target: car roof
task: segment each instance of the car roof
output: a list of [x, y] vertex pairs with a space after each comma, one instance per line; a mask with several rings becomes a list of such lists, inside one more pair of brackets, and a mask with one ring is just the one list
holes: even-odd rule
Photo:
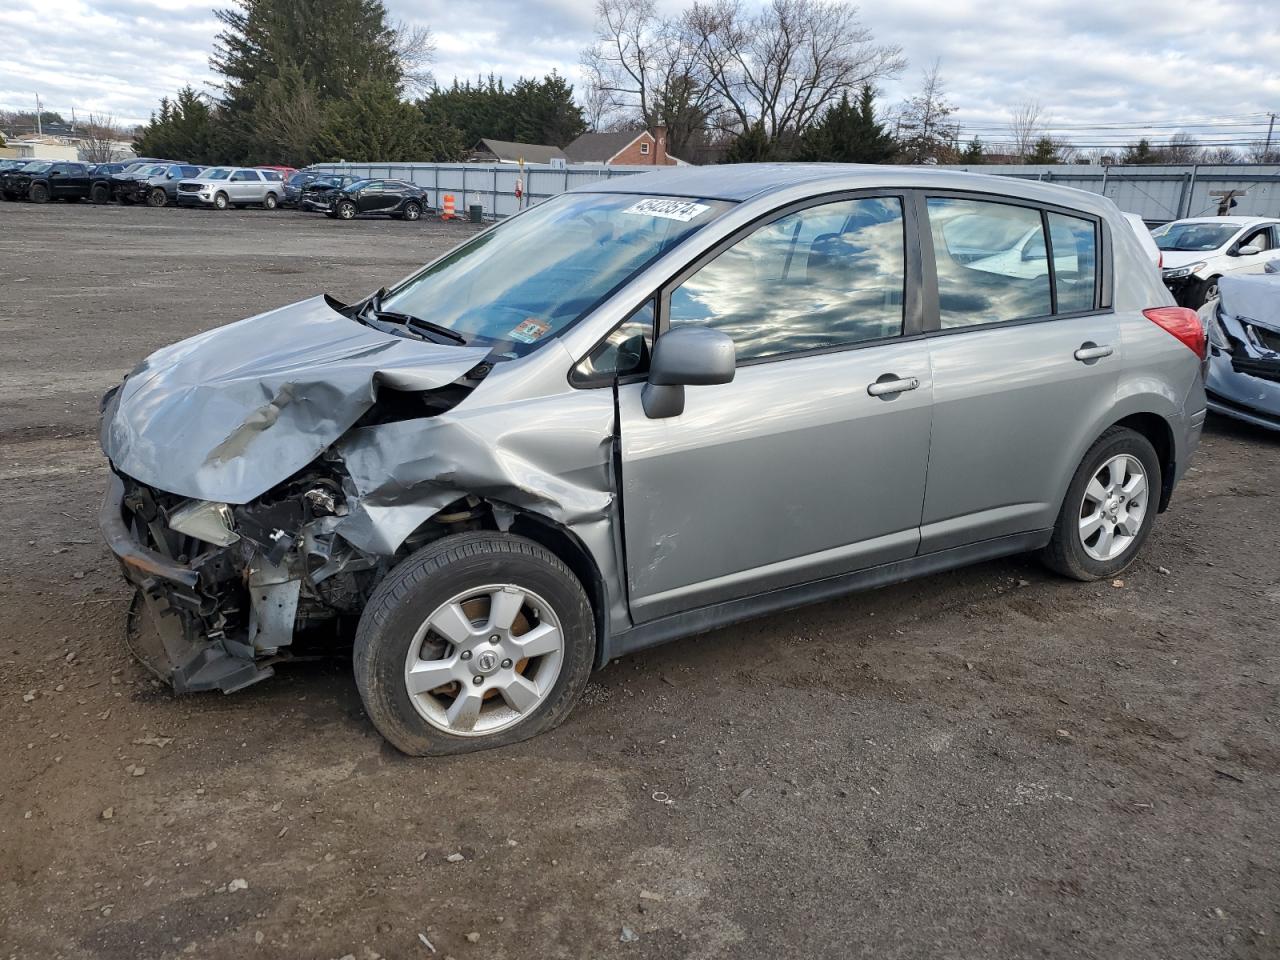
[[1174, 221], [1168, 225], [1183, 224], [1226, 224], [1240, 227], [1255, 224], [1280, 223], [1276, 218], [1233, 215], [1231, 216], [1186, 218]]
[[1114, 203], [1098, 194], [1039, 181], [915, 166], [808, 163], [763, 163], [669, 167], [656, 171], [601, 180], [572, 188], [570, 192], [583, 193], [641, 194], [735, 201], [744, 201], [797, 186], [807, 186], [814, 195], [827, 192], [888, 187], [980, 192], [1061, 205], [1112, 216], [1117, 213]]

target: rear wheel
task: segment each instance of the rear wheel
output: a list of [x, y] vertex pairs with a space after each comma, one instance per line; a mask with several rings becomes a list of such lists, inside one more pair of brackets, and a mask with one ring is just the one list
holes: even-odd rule
[[230, 204], [229, 198], [224, 192], [218, 192], [214, 197], [213, 204], [216, 209], [221, 210], [225, 210], [229, 208]]
[[29, 192], [29, 198], [32, 202], [39, 203], [46, 203], [50, 198], [50, 194], [49, 189], [45, 184], [37, 183], [31, 186]]
[[347, 220], [353, 219], [356, 215], [357, 209], [354, 203], [348, 200], [344, 200], [339, 202], [336, 208], [336, 214], [340, 219]]
[[272, 193], [268, 193], [264, 198], [263, 203], [263, 207], [268, 210], [273, 210], [277, 208], [278, 204], [278, 200], [276, 194]]
[[353, 651], [356, 683], [373, 724], [394, 746], [411, 755], [446, 755], [511, 744], [552, 729], [565, 719], [585, 686], [594, 660], [595, 638], [591, 608], [580, 582], [556, 556], [531, 540], [494, 532], [475, 532], [444, 537], [411, 555], [378, 586], [361, 616]]
[[1112, 576], [1124, 570], [1135, 558], [1153, 526], [1162, 483], [1161, 464], [1153, 446], [1143, 435], [1124, 427], [1111, 427], [1095, 442], [1076, 471], [1057, 519], [1051, 541], [1042, 553], [1042, 559], [1051, 569], [1078, 580], [1089, 581]]
[[90, 196], [91, 202], [99, 205], [108, 203], [110, 199], [110, 189], [106, 184], [100, 183], [92, 185]]
[[148, 205], [152, 207], [163, 207], [167, 204], [168, 200], [167, 194], [163, 188], [154, 188], [148, 195]]

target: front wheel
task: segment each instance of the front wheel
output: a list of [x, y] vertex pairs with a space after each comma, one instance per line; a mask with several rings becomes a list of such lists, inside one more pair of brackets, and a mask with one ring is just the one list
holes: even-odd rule
[[342, 201], [337, 206], [336, 213], [339, 218], [345, 220], [351, 220], [356, 216], [357, 210], [355, 204], [350, 201]]
[[403, 212], [404, 219], [410, 221], [418, 221], [422, 215], [422, 207], [416, 202], [411, 201], [405, 204]]
[[1057, 519], [1051, 540], [1042, 553], [1042, 560], [1054, 571], [1083, 582], [1117, 575], [1133, 561], [1148, 536], [1154, 522], [1162, 484], [1161, 465], [1153, 445], [1143, 435], [1124, 427], [1111, 427], [1093, 444], [1076, 471]]
[[154, 188], [148, 196], [148, 205], [152, 207], [163, 207], [167, 204], [168, 200], [167, 194], [163, 188]]
[[214, 207], [219, 210], [227, 210], [230, 205], [229, 197], [224, 193], [220, 192], [215, 195], [213, 202]]
[[50, 198], [49, 188], [43, 184], [38, 183], [31, 186], [29, 193], [29, 198], [32, 202], [39, 203], [46, 203]]
[[493, 532], [474, 532], [447, 536], [412, 554], [378, 586], [362, 614], [354, 644], [355, 679], [368, 715], [379, 732], [398, 749], [410, 755], [449, 755], [511, 744], [550, 730], [565, 719], [586, 685], [594, 661], [595, 633], [591, 607], [581, 584], [561, 560], [537, 543], [520, 537]]

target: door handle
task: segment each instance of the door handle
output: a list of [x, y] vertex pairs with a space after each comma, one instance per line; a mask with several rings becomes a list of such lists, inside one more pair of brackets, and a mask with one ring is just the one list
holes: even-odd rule
[[867, 393], [874, 397], [890, 398], [897, 394], [917, 389], [921, 383], [917, 377], [899, 378], [891, 374], [886, 374], [875, 382], [867, 386]]
[[1113, 353], [1113, 348], [1108, 345], [1096, 345], [1090, 342], [1086, 342], [1072, 354], [1076, 360], [1088, 363], [1109, 356]]

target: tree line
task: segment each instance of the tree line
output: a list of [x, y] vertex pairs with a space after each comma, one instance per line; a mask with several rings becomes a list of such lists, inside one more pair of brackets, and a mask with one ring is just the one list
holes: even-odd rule
[[[220, 81], [212, 97], [186, 87], [163, 101], [135, 139], [137, 153], [215, 163], [304, 165], [320, 161], [455, 161], [483, 137], [564, 147], [586, 130], [628, 130], [666, 126], [668, 153], [694, 163], [784, 160], [883, 163], [1226, 163], [1241, 159], [1231, 148], [1204, 149], [1183, 132], [1158, 145], [1145, 138], [1123, 148], [1082, 150], [1056, 134], [1039, 102], [1015, 104], [1007, 130], [964, 138], [938, 62], [922, 72], [918, 91], [895, 104], [880, 101], [880, 88], [907, 69], [900, 47], [879, 42], [853, 6], [836, 0], [770, 0], [761, 8], [739, 0], [696, 0], [679, 14], [660, 13], [655, 0], [596, 0], [596, 33], [581, 58], [587, 86], [578, 100], [573, 86], [557, 73], [508, 83], [491, 75], [439, 86], [430, 72], [435, 46], [429, 30], [392, 22], [381, 0], [235, 0], [232, 7], [213, 11], [221, 25], [210, 62]], [[1248, 160], [1280, 159], [1255, 150]]]

